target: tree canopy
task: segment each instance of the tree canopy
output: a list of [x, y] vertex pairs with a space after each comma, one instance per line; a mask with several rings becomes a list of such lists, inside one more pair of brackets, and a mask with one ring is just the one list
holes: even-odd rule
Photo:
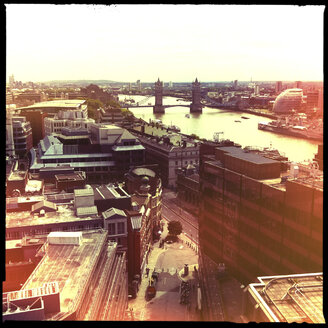
[[177, 235], [181, 234], [182, 230], [182, 224], [178, 221], [170, 221], [168, 224], [168, 230], [169, 234], [177, 236]]

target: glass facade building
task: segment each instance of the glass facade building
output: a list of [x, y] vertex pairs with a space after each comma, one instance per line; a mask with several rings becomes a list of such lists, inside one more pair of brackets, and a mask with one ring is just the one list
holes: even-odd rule
[[303, 91], [304, 90], [295, 88], [293, 89], [288, 89], [279, 94], [276, 99], [273, 106], [273, 111], [276, 113], [291, 113], [293, 109], [297, 112], [300, 111], [302, 105], [303, 99]]

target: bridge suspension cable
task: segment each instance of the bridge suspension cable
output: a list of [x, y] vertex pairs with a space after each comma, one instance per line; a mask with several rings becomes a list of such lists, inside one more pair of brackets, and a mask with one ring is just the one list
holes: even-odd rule
[[154, 96], [151, 95], [149, 96], [148, 96], [136, 103], [137, 105], [137, 106], [141, 104], [143, 104], [147, 101], [152, 97]]

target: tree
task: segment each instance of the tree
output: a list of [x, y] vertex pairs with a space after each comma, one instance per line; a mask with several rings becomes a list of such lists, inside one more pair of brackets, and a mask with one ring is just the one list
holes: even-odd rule
[[177, 235], [181, 234], [182, 230], [182, 224], [178, 221], [170, 221], [168, 224], [168, 231], [170, 235], [179, 236]]
[[103, 107], [103, 103], [99, 100], [87, 98], [86, 101], [88, 108], [88, 114], [89, 118], [97, 119], [97, 109], [101, 107]]

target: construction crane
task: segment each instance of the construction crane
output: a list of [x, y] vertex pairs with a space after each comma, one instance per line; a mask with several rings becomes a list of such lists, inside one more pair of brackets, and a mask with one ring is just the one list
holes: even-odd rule
[[219, 135], [222, 134], [223, 136], [224, 132], [214, 132], [213, 136], [213, 140], [216, 142], [219, 142], [219, 138], [220, 140]]

